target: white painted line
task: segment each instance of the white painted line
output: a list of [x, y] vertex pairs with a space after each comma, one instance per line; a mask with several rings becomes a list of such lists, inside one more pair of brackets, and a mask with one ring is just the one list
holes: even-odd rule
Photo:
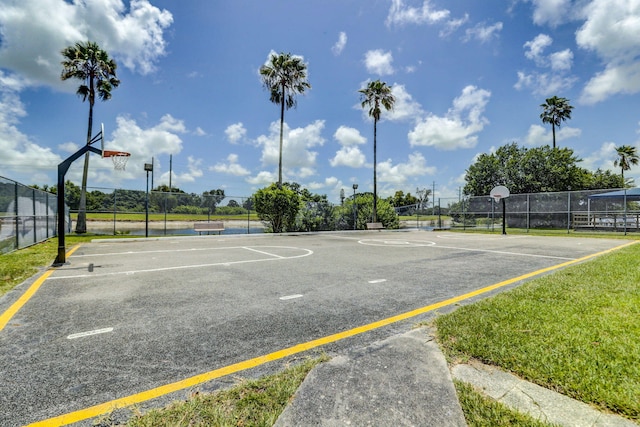
[[449, 246], [438, 245], [434, 248], [440, 248], [457, 250], [475, 252], [493, 253], [497, 254], [514, 256], [518, 256], [540, 258], [545, 258], [563, 260], [567, 260], [571, 261], [575, 259], [574, 258], [554, 256], [546, 255], [532, 254], [513, 252], [492, 250], [478, 249], [457, 247]]
[[285, 258], [279, 255], [278, 255], [263, 251], [258, 250], [253, 248], [247, 247], [243, 247], [243, 249], [244, 249], [258, 253], [269, 256], [271, 256], [279, 258]]
[[295, 294], [293, 295], [285, 296], [278, 298], [281, 300], [289, 300], [303, 297], [303, 295], [299, 294]]
[[111, 326], [110, 328], [106, 328], [89, 331], [73, 334], [67, 336], [67, 339], [75, 339], [94, 335], [112, 332], [113, 328]]
[[223, 262], [204, 264], [188, 265], [169, 267], [163, 267], [151, 269], [145, 269], [106, 273], [96, 274], [84, 274], [61, 276], [56, 276], [50, 277], [46, 280], [76, 279], [77, 278], [90, 277], [95, 278], [100, 277], [122, 275], [130, 275], [146, 273], [151, 273], [165, 271], [171, 271], [188, 269], [201, 268], [220, 266], [228, 266], [238, 264], [242, 264], [260, 262], [269, 262], [283, 260], [288, 260], [305, 257], [313, 254], [313, 250], [291, 247], [276, 247], [279, 248], [296, 249], [302, 252], [302, 254], [285, 257], [273, 255], [269, 258], [251, 260], [247, 260], [231, 262]]
[[374, 280], [368, 281], [368, 283], [373, 284], [386, 282], [388, 280], [386, 279], [378, 279]]

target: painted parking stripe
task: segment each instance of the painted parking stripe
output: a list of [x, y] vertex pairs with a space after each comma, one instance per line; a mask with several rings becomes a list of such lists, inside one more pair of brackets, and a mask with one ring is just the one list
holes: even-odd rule
[[373, 284], [386, 282], [388, 280], [386, 279], [375, 279], [377, 280], [372, 280], [368, 281], [369, 284]]
[[72, 334], [68, 336], [67, 335], [67, 339], [76, 339], [90, 336], [95, 335], [112, 332], [114, 328], [110, 327], [108, 328], [97, 329], [95, 330], [89, 331]]
[[300, 294], [293, 294], [295, 295], [290, 295], [281, 297], [278, 299], [283, 300], [289, 300], [294, 299], [301, 298], [304, 296]]

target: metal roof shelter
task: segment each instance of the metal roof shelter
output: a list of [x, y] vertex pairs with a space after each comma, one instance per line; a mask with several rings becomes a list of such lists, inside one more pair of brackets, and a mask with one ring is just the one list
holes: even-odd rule
[[613, 191], [604, 193], [596, 194], [588, 196], [589, 199], [604, 199], [623, 200], [626, 198], [627, 201], [640, 201], [640, 187], [633, 188]]

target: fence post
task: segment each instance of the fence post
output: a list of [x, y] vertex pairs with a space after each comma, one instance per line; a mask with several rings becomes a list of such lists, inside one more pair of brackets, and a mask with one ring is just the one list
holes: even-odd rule
[[570, 234], [571, 218], [571, 192], [569, 189], [568, 193], [567, 212], [567, 234]]
[[527, 194], [526, 204], [527, 208], [527, 219], [526, 223], [527, 233], [529, 232], [530, 228], [530, 195], [528, 192]]
[[32, 188], [32, 203], [33, 223], [33, 235], [34, 233], [33, 242], [34, 244], [38, 242], [37, 237], [37, 222], [36, 201], [36, 197], [35, 192], [36, 192], [34, 188]]

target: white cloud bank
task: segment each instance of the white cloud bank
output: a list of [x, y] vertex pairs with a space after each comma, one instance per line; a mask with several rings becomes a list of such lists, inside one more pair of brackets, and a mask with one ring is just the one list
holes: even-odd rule
[[475, 146], [478, 140], [477, 133], [483, 130], [488, 121], [483, 115], [491, 94], [489, 91], [471, 85], [464, 88], [461, 95], [454, 99], [452, 108], [442, 117], [431, 114], [419, 121], [413, 130], [409, 132], [408, 137], [411, 146], [431, 146], [441, 150], [453, 150], [463, 148], [471, 148]]
[[3, 39], [0, 48], [0, 66], [22, 76], [32, 85], [46, 85], [75, 91], [76, 85], [61, 83], [60, 76], [61, 49], [77, 42], [89, 40], [95, 41], [115, 59], [117, 63], [145, 75], [154, 70], [157, 59], [165, 54], [166, 44], [163, 31], [172, 24], [173, 18], [170, 12], [155, 7], [147, 0], [132, 0], [127, 7], [122, 0], [100, 0], [69, 2], [62, 0], [21, 0], [2, 3], [0, 10], [0, 27]]

